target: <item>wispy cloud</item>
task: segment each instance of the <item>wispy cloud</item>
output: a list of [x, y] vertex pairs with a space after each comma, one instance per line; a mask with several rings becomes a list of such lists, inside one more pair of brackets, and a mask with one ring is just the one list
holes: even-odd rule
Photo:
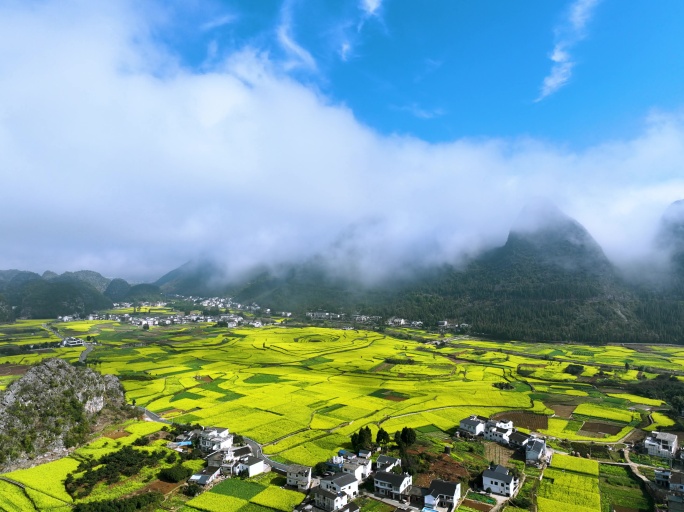
[[411, 114], [415, 117], [421, 119], [432, 119], [443, 116], [446, 112], [441, 108], [427, 109], [421, 106], [416, 103], [410, 103], [412, 104], [396, 107], [396, 110], [407, 112]]
[[210, 31], [224, 26], [232, 23], [237, 20], [237, 16], [233, 14], [228, 14], [213, 19], [206, 22], [201, 25], [200, 28], [201, 31]]
[[380, 9], [382, 4], [382, 0], [361, 0], [360, 5], [361, 9], [367, 14], [371, 16], [377, 15]]
[[339, 52], [341, 60], [345, 62], [348, 60], [350, 53], [352, 49], [350, 42], [346, 40], [342, 42]]
[[549, 57], [553, 64], [549, 74], [544, 78], [540, 92], [534, 102], [539, 102], [558, 91], [570, 80], [575, 63], [570, 52], [575, 45], [586, 37], [586, 26], [592, 17], [594, 9], [600, 0], [575, 0], [569, 8], [567, 19], [555, 29], [556, 43]]
[[285, 2], [281, 10], [281, 23], [277, 29], [277, 35], [278, 41], [289, 57], [284, 66], [286, 70], [301, 68], [311, 71], [317, 71], [317, 65], [315, 60], [309, 51], [297, 43], [292, 33], [292, 19], [291, 6], [289, 2]]

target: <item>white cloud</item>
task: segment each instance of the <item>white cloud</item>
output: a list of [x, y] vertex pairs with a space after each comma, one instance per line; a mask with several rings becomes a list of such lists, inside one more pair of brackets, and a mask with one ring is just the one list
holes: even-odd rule
[[345, 63], [348, 59], [352, 48], [351, 49], [351, 45], [348, 40], [347, 42], [346, 40], [342, 42], [339, 53], [340, 55], [341, 60], [345, 61]]
[[220, 16], [206, 22], [201, 25], [200, 30], [205, 31], [210, 31], [233, 23], [237, 20], [237, 16], [233, 14], [228, 14], [226, 15]]
[[110, 276], [152, 279], [198, 254], [215, 254], [234, 270], [258, 263], [279, 263], [326, 253], [332, 262], [349, 265], [345, 255], [354, 255], [354, 264], [370, 274], [388, 275], [409, 263], [448, 262], [504, 241], [512, 220], [529, 197], [546, 196], [585, 224], [613, 258], [626, 260], [638, 254], [665, 205], [684, 196], [684, 118], [675, 114], [653, 114], [645, 121], [643, 133], [632, 139], [610, 142], [576, 152], [531, 139], [465, 139], [433, 145], [411, 137], [382, 136], [360, 123], [351, 111], [280, 73], [280, 65], [255, 50], [243, 50], [199, 74], [175, 65], [173, 56], [149, 39], [154, 30], [133, 3], [113, 2], [105, 12], [98, 2], [48, 2], [0, 6], [0, 162], [3, 196], [0, 205], [0, 238], [3, 242], [0, 268], [65, 271], [88, 267]]
[[600, 0], [575, 0], [570, 6], [567, 20], [560, 26], [556, 28], [556, 37], [557, 41], [549, 57], [553, 64], [549, 73], [544, 79], [538, 96], [534, 102], [539, 102], [558, 91], [570, 80], [575, 63], [572, 59], [570, 51], [574, 45], [586, 37], [585, 28], [590, 19], [596, 6]]
[[296, 42], [292, 34], [292, 21], [291, 6], [289, 2], [285, 2], [281, 10], [281, 23], [277, 29], [277, 37], [281, 46], [290, 58], [285, 62], [284, 66], [286, 70], [291, 70], [297, 68], [302, 68], [309, 71], [316, 71], [317, 67], [316, 61], [308, 51]]
[[443, 116], [445, 112], [442, 108], [427, 109], [423, 107], [416, 103], [411, 103], [411, 104], [395, 108], [398, 110], [408, 112], [415, 117], [421, 119], [432, 119]]
[[361, 9], [366, 13], [371, 16], [377, 15], [382, 4], [382, 0], [361, 0], [360, 5]]

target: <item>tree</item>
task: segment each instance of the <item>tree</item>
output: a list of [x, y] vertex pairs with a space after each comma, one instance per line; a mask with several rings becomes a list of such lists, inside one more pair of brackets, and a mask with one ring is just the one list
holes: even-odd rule
[[372, 447], [372, 435], [371, 431], [369, 427], [363, 427], [359, 429], [358, 433], [353, 433], [351, 436], [351, 442], [352, 446], [355, 451], [362, 450], [370, 450]]
[[400, 431], [396, 431], [394, 435], [394, 441], [400, 448], [404, 444], [401, 438], [401, 433]]
[[160, 471], [158, 476], [160, 480], [172, 483], [176, 483], [186, 479], [192, 474], [192, 470], [183, 466], [179, 464], [180, 465], [173, 466], [169, 468], [163, 469]]
[[414, 444], [417, 438], [416, 433], [414, 429], [408, 427], [404, 427], [401, 432], [400, 437], [404, 444], [410, 446]]
[[385, 446], [390, 443], [390, 437], [387, 431], [386, 431], [381, 427], [378, 431], [376, 437], [376, 442], [378, 445]]
[[199, 495], [202, 491], [202, 487], [195, 483], [190, 483], [184, 488], [183, 493], [187, 496], [193, 497]]
[[314, 470], [314, 474], [318, 476], [323, 476], [324, 473], [328, 471], [328, 467], [326, 463], [324, 462], [319, 462], [315, 465]]

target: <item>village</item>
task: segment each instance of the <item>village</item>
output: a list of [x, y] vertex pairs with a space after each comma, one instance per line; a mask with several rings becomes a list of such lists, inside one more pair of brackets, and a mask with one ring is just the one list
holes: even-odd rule
[[[484, 495], [494, 498], [496, 505], [487, 509], [494, 511], [502, 509], [519, 491], [526, 477], [516, 468], [493, 463], [481, 473], [476, 485], [468, 486], [467, 482], [433, 479], [427, 487], [414, 485], [413, 476], [404, 470], [401, 458], [388, 455], [376, 443], [371, 450], [352, 451], [343, 449], [314, 467], [283, 464], [272, 460], [262, 453], [261, 446], [253, 440], [232, 434], [226, 427], [207, 427], [185, 431], [166, 446], [180, 452], [196, 447], [202, 452], [207, 467], [189, 477], [188, 484], [195, 484], [204, 491], [226, 478], [251, 478], [266, 472], [274, 471], [286, 477], [286, 486], [304, 493], [308, 496], [295, 510], [311, 512], [353, 512], [361, 509], [353, 502], [362, 496], [391, 505], [397, 511], [452, 512], [465, 502], [473, 503], [472, 495]], [[453, 437], [454, 441], [497, 443], [515, 451], [517, 458], [542, 471], [553, 462], [554, 451], [547, 444], [546, 438], [516, 429], [512, 420], [487, 418], [472, 414], [461, 420]], [[663, 491], [672, 511], [682, 510], [677, 504], [684, 506], [684, 473], [667, 468], [655, 470], [655, 481], [650, 485]], [[652, 431], [639, 448], [649, 456], [662, 458], [665, 465], [671, 465], [680, 456], [677, 435]], [[451, 448], [445, 445], [445, 453]]]

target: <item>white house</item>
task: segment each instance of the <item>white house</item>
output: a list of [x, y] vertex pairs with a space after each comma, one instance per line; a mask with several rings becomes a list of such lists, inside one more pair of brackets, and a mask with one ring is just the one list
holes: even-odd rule
[[448, 509], [458, 502], [461, 496], [461, 484], [436, 479], [431, 482], [428, 490], [428, 494], [425, 495], [424, 502], [425, 506], [433, 508], [438, 507], [443, 507]]
[[485, 428], [485, 432], [489, 428], [497, 428], [509, 430], [513, 430], [514, 425], [512, 420], [502, 419], [501, 420], [489, 419], [486, 423]]
[[513, 448], [518, 449], [524, 449], [530, 440], [531, 436], [522, 432], [517, 431], [512, 433], [509, 437], [509, 445]]
[[288, 467], [287, 476], [287, 485], [296, 486], [301, 491], [308, 490], [311, 486], [312, 467], [292, 465]]
[[484, 433], [484, 438], [490, 441], [494, 441], [504, 445], [509, 445], [510, 435], [512, 434], [512, 430], [503, 428], [495, 427], [491, 427], [486, 429]]
[[192, 475], [188, 481], [191, 483], [196, 483], [203, 486], [208, 484], [215, 480], [221, 473], [221, 468], [216, 466], [210, 466], [205, 468], [201, 471]]
[[202, 432], [199, 437], [199, 446], [202, 451], [207, 452], [211, 452], [221, 450], [228, 450], [232, 447], [233, 437], [230, 433], [228, 428], [213, 427], [209, 427]]
[[62, 342], [62, 346], [67, 347], [85, 346], [85, 342], [81, 339], [80, 338], [68, 337], [69, 338], [65, 338]]
[[389, 456], [384, 455], [380, 455], [377, 459], [376, 463], [376, 467], [377, 471], [384, 471], [389, 472], [395, 467], [401, 467], [401, 458], [396, 458]]
[[342, 468], [343, 473], [354, 475], [358, 482], [364, 480], [370, 476], [371, 472], [372, 462], [368, 459], [357, 459], [355, 460], [347, 461], [343, 463]]
[[318, 487], [312, 492], [316, 506], [317, 507], [326, 511], [331, 512], [340, 510], [348, 504], [348, 497], [346, 493], [342, 492], [332, 492]]
[[247, 456], [240, 459], [236, 466], [237, 472], [239, 474], [246, 472], [247, 477], [252, 477], [265, 472], [265, 466], [264, 461], [255, 457], [251, 456]]
[[678, 448], [678, 440], [676, 435], [674, 434], [653, 431], [651, 435], [644, 440], [644, 447], [650, 456], [655, 456], [667, 458], [674, 458]]
[[482, 476], [484, 489], [490, 492], [510, 497], [514, 495], [518, 489], [519, 481], [510, 471], [510, 470], [500, 465], [497, 465], [484, 471]]
[[338, 473], [332, 476], [324, 478], [320, 480], [320, 488], [335, 493], [344, 492], [351, 500], [358, 496], [358, 482], [355, 476], [351, 474], [342, 473]]
[[526, 464], [537, 464], [544, 459], [547, 455], [547, 449], [546, 444], [544, 439], [533, 437], [531, 437], [525, 447], [525, 454]]
[[374, 478], [374, 491], [378, 494], [391, 497], [393, 499], [398, 500], [408, 495], [408, 493], [412, 485], [412, 476], [408, 474], [399, 475], [394, 473], [383, 471], [376, 471]]
[[485, 425], [487, 421], [486, 419], [476, 415], [472, 415], [460, 421], [459, 425], [459, 429], [464, 432], [473, 436], [476, 436], [484, 433]]

